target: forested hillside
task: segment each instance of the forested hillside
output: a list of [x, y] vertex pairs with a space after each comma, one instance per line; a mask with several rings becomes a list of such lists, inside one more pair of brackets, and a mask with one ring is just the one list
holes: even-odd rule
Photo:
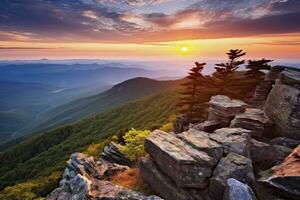
[[43, 114], [40, 121], [32, 130], [35, 131], [42, 129], [47, 129], [51, 128], [56, 127], [60, 125], [68, 123], [99, 113], [127, 102], [158, 93], [168, 90], [172, 90], [178, 87], [183, 80], [163, 81], [159, 81], [147, 78], [140, 77], [127, 80], [114, 86], [110, 89], [100, 94], [76, 100], [66, 104], [58, 107]]
[[0, 193], [0, 199], [26, 199], [27, 194], [31, 199], [48, 194], [57, 184], [66, 162], [72, 152], [83, 151], [90, 145], [97, 144], [103, 144], [111, 136], [122, 130], [129, 128], [146, 129], [153, 129], [159, 127], [165, 123], [170, 115], [174, 112], [178, 97], [176, 91], [170, 91], [161, 94], [143, 99], [100, 114], [94, 117], [86, 119], [72, 125], [65, 126], [42, 134], [36, 135], [5, 151], [0, 153], [0, 189], [7, 188]]

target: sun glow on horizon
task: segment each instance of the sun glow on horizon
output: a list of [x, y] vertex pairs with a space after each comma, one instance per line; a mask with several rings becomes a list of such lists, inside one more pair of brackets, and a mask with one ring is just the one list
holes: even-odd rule
[[187, 52], [189, 50], [188, 47], [185, 46], [181, 48], [182, 53], [183, 52]]

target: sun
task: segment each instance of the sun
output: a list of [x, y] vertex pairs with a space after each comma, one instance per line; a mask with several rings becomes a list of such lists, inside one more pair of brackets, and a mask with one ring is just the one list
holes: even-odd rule
[[187, 52], [189, 50], [188, 47], [184, 46], [185, 47], [181, 47], [181, 51], [183, 52]]

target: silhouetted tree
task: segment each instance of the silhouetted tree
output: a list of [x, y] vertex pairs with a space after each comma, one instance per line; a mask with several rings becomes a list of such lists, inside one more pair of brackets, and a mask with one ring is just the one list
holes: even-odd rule
[[274, 60], [270, 60], [263, 58], [264, 59], [256, 60], [248, 60], [248, 66], [247, 64], [246, 69], [249, 69], [246, 74], [249, 77], [256, 77], [258, 78], [265, 75], [264, 74], [261, 70], [270, 70], [271, 66], [268, 64]]
[[202, 75], [202, 71], [207, 63], [200, 63], [196, 62], [195, 65], [197, 66], [190, 70], [189, 74], [186, 78], [187, 81], [182, 84], [183, 88], [184, 88], [182, 92], [180, 92], [181, 96], [180, 101], [177, 105], [179, 108], [179, 113], [187, 117], [191, 120], [196, 120], [203, 117], [206, 113], [205, 111], [206, 107], [204, 104], [205, 103], [209, 100], [210, 96], [209, 97], [209, 92], [206, 92], [209, 86], [210, 88], [211, 86], [210, 81], [210, 77]]
[[214, 64], [218, 67], [215, 67], [216, 71], [214, 74], [217, 77], [223, 80], [225, 80], [229, 74], [233, 73], [235, 71], [239, 68], [239, 66], [245, 63], [245, 60], [237, 60], [246, 54], [247, 53], [242, 51], [244, 50], [236, 49], [234, 50], [230, 50], [227, 54], [229, 59], [226, 63]]

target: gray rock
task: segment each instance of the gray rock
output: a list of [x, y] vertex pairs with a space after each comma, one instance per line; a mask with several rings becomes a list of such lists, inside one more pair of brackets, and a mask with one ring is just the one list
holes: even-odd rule
[[[97, 178], [101, 177], [100, 176], [97, 165], [94, 160], [93, 157], [88, 157], [85, 155], [81, 153], [73, 153], [69, 161], [67, 161], [67, 165], [69, 172], [67, 175], [71, 175], [69, 173], [73, 173], [73, 175], [78, 173], [82, 175], [86, 175], [86, 174], [91, 177]], [[71, 172], [72, 171], [74, 172]]]
[[186, 143], [194, 148], [205, 152], [210, 156], [214, 158], [218, 161], [223, 157], [223, 148], [220, 144], [209, 138], [209, 134], [205, 132], [196, 130], [194, 129], [190, 129], [187, 131], [177, 135], [177, 137], [178, 137]]
[[245, 111], [247, 104], [242, 101], [233, 99], [230, 99], [229, 97], [221, 95], [216, 95], [218, 96], [213, 96], [209, 102], [209, 115], [208, 120], [211, 121], [217, 121], [221, 123], [223, 127], [229, 125], [231, 120], [233, 119], [235, 115], [243, 113]]
[[212, 198], [217, 200], [222, 199], [226, 188], [226, 183], [227, 179], [232, 178], [234, 178], [238, 180], [251, 186], [251, 188], [254, 184], [255, 179], [254, 177], [252, 163], [250, 159], [238, 154], [234, 153], [229, 153], [227, 156], [221, 159], [213, 173], [213, 175], [211, 179], [210, 180], [209, 189], [209, 193]]
[[211, 169], [216, 165], [217, 161], [215, 158], [213, 158], [206, 153], [198, 150], [186, 144], [181, 140], [174, 135], [162, 131], [156, 130], [145, 140], [145, 151], [150, 154], [160, 169], [170, 177], [179, 187], [194, 188], [205, 188], [208, 182], [207, 178], [211, 176], [212, 172]]
[[254, 137], [259, 138], [263, 136], [264, 131], [273, 125], [273, 124], [269, 118], [265, 115], [263, 110], [259, 109], [251, 108], [247, 108], [244, 113], [236, 115], [234, 119], [234, 120], [231, 121], [231, 123], [230, 127], [237, 128], [241, 128], [246, 129], [251, 131], [250, 133], [252, 137]]
[[[60, 182], [60, 187], [56, 189], [52, 192], [45, 198], [48, 200], [114, 200], [139, 200], [143, 199], [147, 200], [148, 197], [140, 193], [115, 185], [109, 181], [103, 180], [99, 180], [107, 176], [107, 173], [116, 170], [117, 167], [118, 170], [125, 169], [129, 168], [125, 166], [121, 166], [101, 160], [104, 163], [95, 163], [92, 157], [88, 157], [85, 155], [80, 153], [76, 153], [71, 155], [71, 159], [67, 162], [67, 166], [64, 172], [62, 180]], [[159, 199], [158, 197], [155, 199]]]
[[241, 182], [233, 178], [231, 178], [227, 180], [227, 188], [224, 195], [223, 200], [257, 200], [257, 199], [252, 189], [248, 185]]
[[222, 124], [218, 121], [214, 120], [215, 121], [207, 121], [209, 120], [199, 123], [193, 124], [192, 125], [191, 123], [190, 128], [197, 130], [211, 133], [212, 132], [216, 130], [217, 129], [222, 128]]
[[284, 72], [280, 79], [277, 80], [267, 99], [265, 107], [265, 111], [266, 115], [274, 121], [276, 128], [277, 133], [284, 137], [296, 139], [300, 139], [300, 131], [299, 133], [300, 125], [300, 90], [297, 83], [296, 77], [300, 76], [300, 72], [295, 72], [295, 74], [288, 72]]
[[127, 158], [126, 157], [119, 149], [120, 148], [119, 145], [113, 142], [111, 142], [107, 147], [106, 145], [101, 155], [102, 159], [103, 159], [109, 162], [118, 164], [123, 165], [131, 166], [132, 164], [132, 162]]
[[145, 181], [149, 184], [156, 194], [160, 195], [163, 199], [168, 200], [202, 200], [201, 191], [190, 189], [185, 188], [185, 189], [177, 187], [176, 183], [173, 180], [160, 170], [150, 157], [145, 157], [140, 161], [140, 165], [139, 166], [141, 175]]
[[230, 152], [232, 152], [249, 157], [250, 155], [250, 142], [251, 138], [250, 135], [250, 131], [245, 129], [239, 128], [223, 128], [217, 130], [213, 133], [209, 135], [211, 139], [219, 143], [224, 147], [224, 151], [226, 154]]
[[297, 140], [284, 137], [279, 137], [272, 139], [270, 142], [270, 144], [275, 145], [285, 146], [285, 147], [293, 149], [297, 147], [300, 143], [300, 140]]

